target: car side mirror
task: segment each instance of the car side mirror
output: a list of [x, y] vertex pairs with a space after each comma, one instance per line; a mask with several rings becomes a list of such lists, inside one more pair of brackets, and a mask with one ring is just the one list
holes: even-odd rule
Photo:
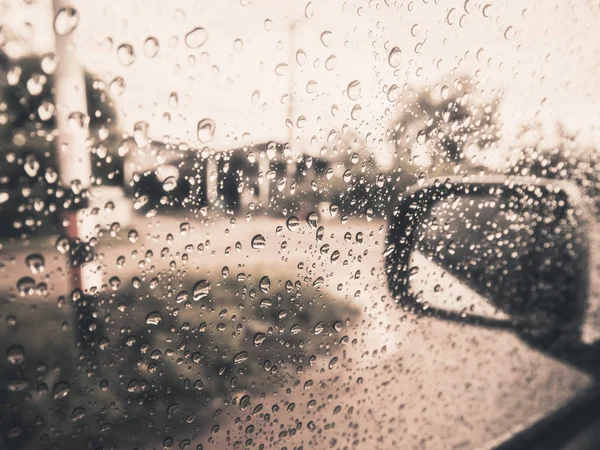
[[[466, 324], [511, 330], [532, 346], [555, 354], [581, 343], [581, 329], [586, 313], [589, 279], [587, 220], [577, 188], [570, 184], [554, 180], [507, 179], [503, 177], [492, 176], [469, 180], [454, 178], [430, 181], [412, 189], [398, 204], [389, 223], [385, 256], [389, 291], [397, 302], [408, 310]], [[425, 292], [416, 285], [415, 279], [439, 280], [439, 276], [428, 276], [422, 272], [440, 267], [451, 278], [455, 286], [468, 287], [468, 291], [486, 304], [487, 308], [477, 308], [475, 302], [451, 288], [442, 291], [438, 286]]]

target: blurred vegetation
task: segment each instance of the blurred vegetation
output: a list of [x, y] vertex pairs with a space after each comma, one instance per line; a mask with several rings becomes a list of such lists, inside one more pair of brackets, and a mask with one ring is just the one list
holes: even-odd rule
[[[301, 386], [310, 379], [311, 366], [317, 363], [326, 365], [349, 340], [346, 330], [359, 313], [347, 304], [336, 300], [309, 281], [292, 276], [270, 273], [268, 293], [263, 277], [249, 274], [211, 280], [210, 288], [198, 289], [194, 301], [194, 280], [175, 276], [143, 283], [137, 289], [128, 284], [114, 290], [97, 294], [95, 320], [88, 322], [96, 350], [73, 348], [78, 338], [71, 322], [68, 303], [59, 308], [56, 304], [40, 303], [35, 306], [2, 302], [2, 321], [14, 316], [17, 325], [0, 327], [0, 341], [5, 354], [15, 345], [22, 345], [25, 358], [16, 364], [4, 358], [0, 361], [1, 385], [10, 386], [21, 380], [25, 385], [15, 390], [1, 389], [0, 436], [6, 436], [3, 448], [11, 449], [70, 448], [141, 448], [170, 439], [180, 442], [218, 429], [219, 417], [254, 414], [261, 420], [268, 420], [269, 409], [262, 407], [261, 396], [283, 387]], [[62, 382], [67, 382], [71, 392], [63, 397], [55, 398]], [[32, 328], [36, 330], [35, 340], [30, 335]]]
[[[57, 212], [60, 208], [60, 195], [55, 195], [60, 187], [60, 180], [56, 144], [56, 122], [54, 96], [54, 72], [56, 65], [55, 55], [49, 54], [42, 56], [35, 55], [12, 59], [0, 51], [0, 191], [9, 198], [0, 204], [0, 211], [11, 218], [0, 225], [0, 235], [20, 235], [43, 230], [55, 230], [58, 226]], [[118, 185], [123, 184], [123, 160], [118, 154], [118, 146], [121, 138], [117, 120], [117, 111], [103, 81], [85, 71], [85, 80], [88, 110], [82, 112], [88, 116], [89, 141], [92, 163], [93, 184]], [[32, 194], [24, 195], [22, 188], [32, 189]]]

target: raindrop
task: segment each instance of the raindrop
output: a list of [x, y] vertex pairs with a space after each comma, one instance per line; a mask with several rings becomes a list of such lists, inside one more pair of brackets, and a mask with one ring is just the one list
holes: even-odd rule
[[206, 143], [211, 141], [214, 137], [216, 127], [216, 123], [211, 119], [207, 118], [199, 121], [197, 127], [197, 136], [201, 143]]
[[195, 283], [193, 287], [192, 293], [194, 301], [198, 301], [208, 296], [210, 292], [211, 288], [211, 284], [208, 280], [202, 279]]
[[286, 221], [286, 225], [289, 231], [295, 231], [300, 225], [300, 220], [295, 216], [290, 216]]
[[252, 238], [251, 245], [253, 249], [261, 249], [265, 247], [266, 245], [266, 241], [263, 235], [259, 234], [257, 234]]
[[354, 101], [358, 100], [360, 96], [361, 92], [361, 85], [360, 81], [356, 80], [348, 84], [347, 89], [347, 94], [350, 99]]
[[336, 67], [337, 63], [337, 59], [336, 55], [330, 55], [325, 62], [325, 66], [326, 70], [330, 71], [334, 69]]
[[206, 42], [208, 38], [208, 34], [206, 30], [201, 27], [197, 27], [192, 30], [186, 34], [184, 39], [186, 44], [189, 48], [196, 49], [202, 46]]
[[147, 58], [151, 59], [155, 57], [158, 53], [160, 49], [160, 45], [158, 39], [154, 37], [150, 37], [145, 40], [143, 47], [144, 53]]
[[6, 353], [6, 358], [9, 363], [15, 365], [20, 365], [24, 362], [25, 356], [24, 350], [22, 346], [18, 345], [14, 345], [9, 347]]
[[39, 170], [40, 166], [39, 162], [37, 160], [33, 154], [32, 154], [27, 155], [27, 156], [23, 167], [27, 175], [32, 178], [36, 176]]
[[148, 145], [150, 141], [149, 136], [149, 124], [145, 121], [138, 121], [134, 126], [134, 133], [133, 133], [136, 144], [139, 148], [144, 148]]
[[78, 408], [74, 408], [71, 414], [70, 419], [74, 422], [83, 419], [86, 413], [85, 409], [81, 407], [76, 407]]
[[313, 331], [315, 335], [317, 335], [321, 334], [324, 329], [323, 323], [322, 322], [318, 322], [315, 326]]
[[362, 108], [361, 105], [357, 104], [352, 108], [351, 113], [351, 117], [353, 120], [357, 120], [360, 116], [362, 112]]
[[242, 351], [234, 356], [234, 360], [233, 360], [235, 364], [239, 364], [243, 363], [248, 360], [248, 353], [244, 351]]
[[44, 256], [38, 253], [34, 253], [27, 256], [25, 260], [25, 263], [30, 270], [34, 274], [43, 273], [45, 270], [45, 261]]
[[60, 36], [64, 36], [68, 35], [74, 31], [78, 24], [79, 20], [79, 15], [77, 10], [71, 7], [65, 7], [60, 9], [57, 13], [55, 17], [54, 24], [54, 30], [56, 34]]
[[54, 114], [55, 108], [54, 104], [48, 100], [43, 100], [38, 108], [38, 114], [41, 120], [44, 121], [51, 119]]
[[162, 185], [163, 190], [166, 192], [170, 192], [174, 190], [177, 186], [177, 178], [174, 176], [168, 176], [164, 181]]
[[306, 63], [307, 59], [307, 56], [303, 49], [298, 49], [296, 53], [296, 61], [298, 64], [298, 65], [302, 66]]
[[21, 297], [31, 296], [34, 293], [36, 284], [34, 279], [30, 277], [23, 277], [18, 280], [16, 285], [18, 292]]
[[68, 396], [70, 392], [70, 386], [67, 382], [61, 381], [63, 382], [58, 382], [54, 387], [53, 392], [53, 396], [54, 400], [56, 400], [64, 398]]
[[279, 76], [283, 76], [287, 74], [288, 65], [285, 63], [281, 63], [275, 66], [275, 74]]
[[133, 46], [127, 43], [119, 45], [117, 49], [117, 57], [119, 61], [124, 67], [128, 67], [134, 63], [136, 58], [135, 53]]
[[327, 30], [323, 32], [322, 31], [320, 38], [320, 39], [322, 43], [325, 47], [329, 47], [331, 45], [332, 41], [332, 35], [331, 31]]
[[234, 42], [234, 51], [237, 53], [241, 53], [243, 50], [243, 41], [240, 39], [236, 39]]
[[81, 112], [71, 112], [68, 117], [68, 124], [73, 131], [80, 132], [87, 130], [89, 124], [90, 118], [86, 115]]
[[119, 76], [118, 76], [114, 78], [110, 84], [110, 89], [112, 94], [119, 96], [124, 92], [125, 88], [125, 81], [123, 77]]
[[240, 399], [239, 404], [240, 410], [244, 410], [247, 409], [250, 404], [250, 400], [251, 400], [249, 395], [245, 395]]
[[266, 337], [267, 336], [263, 333], [259, 333], [261, 332], [255, 334], [253, 342], [254, 344], [254, 346], [258, 347], [265, 341]]
[[318, 218], [318, 214], [314, 211], [309, 213], [306, 220], [309, 226], [313, 229], [317, 228]]
[[38, 74], [33, 74], [27, 81], [26, 85], [28, 91], [32, 96], [36, 96], [42, 93], [44, 86], [46, 83], [47, 79], [44, 75]]
[[271, 285], [270, 280], [268, 276], [264, 276], [260, 279], [259, 286], [260, 290], [264, 293], [268, 293]]
[[162, 317], [160, 313], [157, 311], [156, 311], [149, 313], [146, 317], [146, 324], [156, 326], [162, 321]]
[[396, 68], [400, 66], [402, 53], [399, 47], [393, 47], [390, 51], [388, 57], [388, 61], [389, 65], [393, 68]]

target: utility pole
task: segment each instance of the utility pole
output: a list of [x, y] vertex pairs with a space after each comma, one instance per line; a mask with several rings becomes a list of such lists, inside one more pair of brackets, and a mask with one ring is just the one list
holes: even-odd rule
[[[57, 64], [54, 74], [54, 81], [56, 112], [56, 149], [60, 178], [66, 194], [73, 197], [75, 203], [64, 209], [63, 217], [69, 242], [67, 254], [69, 261], [69, 278], [76, 328], [78, 345], [96, 344], [89, 333], [97, 329], [93, 319], [92, 298], [86, 294], [93, 285], [95, 276], [89, 263], [93, 258], [92, 250], [87, 243], [91, 230], [86, 230], [84, 224], [89, 223], [80, 212], [85, 205], [86, 192], [89, 187], [92, 173], [91, 157], [87, 147], [89, 121], [85, 79], [85, 71], [77, 60], [74, 35], [76, 30], [76, 24], [72, 30], [54, 27]], [[75, 0], [53, 0], [53, 25], [57, 25], [57, 15], [68, 16], [79, 15], [74, 5]]]

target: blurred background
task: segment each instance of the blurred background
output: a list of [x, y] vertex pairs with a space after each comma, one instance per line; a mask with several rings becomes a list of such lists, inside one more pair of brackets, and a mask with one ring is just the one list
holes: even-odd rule
[[[0, 448], [279, 448], [287, 443], [306, 448], [480, 448], [535, 417], [543, 417], [593, 384], [590, 376], [534, 350], [513, 336], [431, 321], [394, 308], [388, 296], [383, 265], [385, 234], [395, 205], [409, 187], [431, 178], [499, 174], [567, 180], [579, 187], [593, 216], [600, 205], [598, 172], [600, 47], [594, 41], [600, 6], [586, 1], [483, 2], [365, 1], [185, 0], [171, 4], [159, 1], [0, 0], [0, 343], [6, 355], [1, 364]], [[598, 338], [597, 302], [591, 302], [587, 340]], [[600, 287], [594, 277], [593, 299]]]

